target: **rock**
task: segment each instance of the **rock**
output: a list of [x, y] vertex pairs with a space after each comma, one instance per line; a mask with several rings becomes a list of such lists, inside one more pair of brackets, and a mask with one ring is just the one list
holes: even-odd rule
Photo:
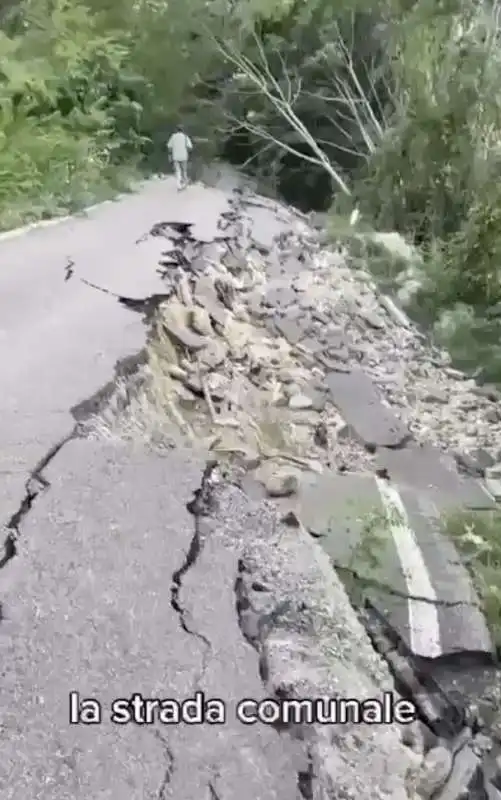
[[299, 308], [303, 311], [311, 312], [311, 311], [315, 306], [315, 302], [316, 302], [314, 298], [305, 293], [300, 297], [298, 302]]
[[319, 389], [312, 388], [307, 390], [306, 394], [307, 394], [311, 401], [311, 405], [312, 409], [320, 413], [324, 410], [327, 402], [327, 391], [323, 391]]
[[326, 313], [315, 308], [312, 312], [312, 318], [323, 325], [329, 324], [330, 320], [330, 316]]
[[487, 488], [489, 492], [496, 501], [501, 501], [501, 479], [491, 478], [486, 475], [485, 479], [485, 483]]
[[194, 299], [199, 305], [206, 309], [212, 319], [219, 325], [224, 328], [228, 318], [228, 310], [220, 303], [218, 295], [212, 279], [209, 275], [202, 275], [197, 280], [194, 291]]
[[494, 386], [485, 384], [472, 387], [471, 392], [479, 397], [483, 397], [487, 399], [492, 402], [501, 402], [501, 392]]
[[423, 727], [419, 721], [415, 721], [409, 725], [402, 726], [401, 733], [402, 742], [416, 753], [423, 754], [424, 750], [424, 738], [422, 729]]
[[280, 286], [269, 289], [266, 293], [264, 299], [264, 303], [267, 307], [280, 308], [286, 308], [296, 302], [296, 294], [292, 288], [285, 286]]
[[188, 349], [197, 351], [202, 349], [207, 345], [208, 339], [195, 333], [188, 328], [188, 313], [186, 308], [180, 304], [171, 303], [162, 310], [162, 323], [165, 330], [175, 341]]
[[491, 737], [485, 734], [481, 733], [477, 733], [473, 739], [471, 743], [472, 750], [477, 756], [482, 757], [487, 753], [491, 752], [494, 746]]
[[386, 295], [382, 295], [380, 298], [380, 302], [391, 317], [392, 317], [393, 321], [405, 328], [410, 328], [410, 321], [406, 314], [400, 309], [390, 297]]
[[492, 464], [493, 460], [491, 457], [485, 450], [480, 449], [469, 453], [464, 453], [460, 451], [453, 451], [453, 455], [458, 466], [458, 468], [467, 474], [476, 477], [484, 477], [486, 468]]
[[433, 798], [437, 800], [475, 800], [486, 799], [495, 800], [496, 796], [485, 792], [485, 784], [481, 759], [475, 754], [470, 746], [463, 746], [455, 755], [451, 772], [445, 785]]
[[490, 453], [483, 448], [477, 448], [471, 451], [471, 456], [479, 466], [480, 469], [485, 470], [488, 468], [492, 468], [494, 464], [494, 458], [490, 454]]
[[236, 320], [241, 322], [250, 323], [250, 315], [242, 304], [236, 304], [233, 310], [233, 314]]
[[292, 276], [296, 276], [300, 274], [304, 269], [302, 262], [297, 257], [293, 256], [289, 256], [282, 262], [282, 272], [287, 275]]
[[230, 379], [225, 375], [214, 372], [213, 371], [207, 378], [207, 388], [212, 398], [218, 401], [224, 400], [228, 395], [231, 385]]
[[274, 319], [274, 324], [278, 331], [290, 344], [295, 345], [303, 338], [305, 332], [303, 325], [299, 322], [286, 317], [282, 318], [278, 317]]
[[312, 408], [313, 404], [311, 398], [304, 394], [295, 394], [290, 397], [289, 402], [289, 408], [296, 410], [303, 410]]
[[441, 746], [437, 746], [428, 752], [423, 760], [416, 782], [416, 792], [421, 799], [426, 800], [430, 800], [445, 784], [453, 767], [453, 760], [451, 752], [445, 747]]
[[202, 336], [211, 336], [213, 332], [210, 317], [206, 309], [201, 307], [194, 307], [190, 313], [190, 326], [194, 331]]
[[302, 376], [302, 370], [298, 368], [292, 368], [284, 367], [280, 369], [277, 376], [280, 381], [285, 384], [291, 384], [301, 380]]
[[290, 510], [284, 514], [281, 518], [281, 522], [288, 526], [288, 527], [299, 528], [301, 527], [301, 523], [297, 515], [294, 511]]
[[182, 381], [186, 379], [187, 375], [187, 371], [182, 368], [176, 364], [169, 364], [167, 367], [167, 371], [170, 376], [175, 379]]
[[423, 397], [423, 401], [428, 403], [447, 404], [449, 400], [447, 393], [439, 388], [434, 388], [434, 389], [427, 391]]
[[313, 283], [313, 279], [311, 275], [307, 272], [303, 271], [294, 280], [292, 285], [293, 289], [297, 292], [307, 292]]
[[214, 286], [218, 300], [226, 308], [231, 311], [235, 303], [236, 297], [236, 292], [235, 287], [231, 281], [220, 278], [216, 278], [214, 282]]
[[467, 376], [461, 371], [451, 367], [446, 367], [443, 372], [449, 377], [455, 380], [460, 381], [467, 381]]
[[382, 330], [386, 327], [384, 322], [380, 316], [373, 312], [368, 310], [359, 310], [359, 316], [366, 322], [368, 326], [376, 330]]
[[[297, 384], [291, 383], [287, 383], [282, 387], [284, 396], [289, 400], [296, 395], [299, 395], [301, 392], [301, 387]], [[286, 404], [289, 405], [289, 403]]]
[[240, 271], [245, 269], [246, 265], [245, 254], [241, 252], [237, 253], [229, 251], [222, 258], [222, 262], [229, 271], [233, 273], [239, 273]]
[[351, 367], [346, 363], [349, 357], [348, 353], [342, 354], [336, 354], [336, 357], [331, 357], [322, 352], [316, 354], [316, 359], [328, 370], [334, 372], [351, 373]]
[[223, 363], [227, 355], [228, 347], [221, 339], [212, 339], [200, 353], [200, 361], [203, 367], [210, 370], [216, 369], [218, 367]]
[[501, 409], [498, 407], [494, 407], [487, 410], [485, 417], [486, 421], [492, 424], [496, 423], [501, 422]]
[[265, 484], [265, 488], [268, 496], [277, 498], [282, 497], [287, 497], [297, 493], [299, 490], [299, 480], [296, 473], [279, 470], [268, 477]]
[[501, 462], [497, 462], [499, 463], [492, 464], [486, 468], [485, 473], [486, 471], [486, 477], [494, 479], [501, 479]]
[[185, 385], [180, 385], [176, 387], [176, 399], [179, 406], [183, 409], [189, 411], [193, 411], [199, 401], [199, 397], [198, 397]]
[[[315, 355], [324, 350], [325, 346], [317, 337], [308, 336], [300, 341], [300, 348], [306, 350]], [[307, 331], [305, 329], [305, 334]]]
[[247, 307], [251, 315], [261, 320], [267, 313], [267, 309], [263, 305], [263, 292], [260, 290], [256, 290], [250, 293], [246, 299]]
[[501, 755], [498, 755], [495, 761], [495, 766], [493, 771], [492, 782], [497, 789], [501, 790]]

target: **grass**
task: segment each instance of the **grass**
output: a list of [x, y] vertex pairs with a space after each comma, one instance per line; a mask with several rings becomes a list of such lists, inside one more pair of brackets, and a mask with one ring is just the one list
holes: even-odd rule
[[[366, 596], [371, 589], [391, 593], [395, 588], [386, 583], [382, 574], [385, 552], [392, 540], [392, 530], [403, 522], [399, 512], [393, 509], [381, 509], [378, 505], [368, 510], [354, 509], [354, 513], [357, 521], [360, 525], [360, 536], [356, 545], [352, 548], [346, 563], [332, 563], [343, 582], [348, 595], [354, 607], [359, 608], [363, 607]], [[333, 526], [337, 521], [333, 520]]]
[[442, 531], [451, 538], [471, 575], [473, 583], [479, 597], [497, 652], [501, 654], [501, 509], [485, 511], [460, 511], [449, 514], [442, 519]]
[[3, 203], [0, 199], [0, 231], [7, 231], [21, 226], [76, 213], [98, 203], [113, 199], [122, 193], [130, 191], [142, 176], [136, 170], [118, 167], [95, 175], [89, 175], [85, 181], [77, 179], [56, 187], [44, 186], [42, 192], [39, 187], [28, 188], [23, 187], [23, 191], [11, 194]]

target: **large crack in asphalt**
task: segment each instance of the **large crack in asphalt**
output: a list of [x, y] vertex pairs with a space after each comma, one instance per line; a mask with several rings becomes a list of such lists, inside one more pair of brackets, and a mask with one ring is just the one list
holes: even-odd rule
[[[51, 485], [44, 475], [44, 471], [65, 445], [72, 440], [86, 435], [85, 426], [86, 421], [94, 417], [107, 407], [120, 384], [127, 388], [124, 397], [119, 396], [118, 411], [123, 410], [130, 405], [133, 393], [139, 389], [132, 386], [132, 379], [147, 362], [146, 346], [138, 352], [120, 359], [115, 363], [112, 379], [87, 398], [68, 410], [75, 422], [71, 431], [52, 446], [29, 473], [25, 483], [25, 492], [20, 504], [3, 526], [6, 532], [3, 542], [3, 554], [0, 558], [0, 569], [4, 568], [17, 554], [18, 542], [24, 520], [31, 510], [37, 498], [50, 489]], [[160, 304], [171, 297], [172, 291], [156, 294], [140, 299], [131, 298], [116, 294], [104, 287], [98, 286], [80, 277], [82, 282], [97, 290], [108, 294], [129, 310], [142, 315], [146, 330]], [[65, 272], [64, 281], [69, 280], [74, 274], [75, 261], [68, 256]], [[0, 623], [3, 617], [2, 605], [0, 599]]]
[[205, 672], [212, 648], [210, 640], [195, 628], [189, 611], [183, 605], [180, 598], [183, 585], [183, 580], [187, 574], [195, 565], [202, 551], [205, 539], [203, 527], [204, 519], [212, 514], [215, 507], [215, 499], [213, 493], [213, 478], [218, 465], [217, 461], [212, 460], [207, 462], [202, 474], [200, 485], [195, 491], [192, 499], [186, 504], [186, 509], [194, 518], [194, 528], [185, 559], [181, 566], [172, 573], [171, 584], [171, 606], [178, 616], [180, 626], [183, 632], [197, 639], [203, 646], [201, 666], [194, 679], [193, 691], [196, 691]]
[[[410, 600], [435, 606], [445, 608], [480, 607], [480, 603], [475, 604], [470, 600], [459, 600], [455, 601], [441, 600], [411, 593], [396, 589], [385, 582], [363, 575], [355, 569], [339, 562], [335, 559], [331, 559], [331, 563], [343, 581], [343, 575], [348, 576], [357, 582], [357, 586], [361, 589], [376, 589], [387, 595], [406, 600]], [[314, 536], [313, 538], [322, 538], [322, 536]]]
[[161, 744], [165, 754], [166, 764], [164, 773], [156, 796], [156, 800], [168, 800], [169, 787], [174, 773], [175, 765], [175, 758], [167, 738], [157, 729], [153, 729], [152, 734]]
[[21, 530], [24, 519], [31, 510], [35, 501], [41, 493], [45, 493], [52, 486], [43, 473], [45, 469], [65, 445], [77, 436], [77, 426], [75, 425], [72, 431], [55, 444], [49, 450], [30, 472], [25, 483], [25, 494], [18, 508], [4, 525], [7, 533], [3, 543], [4, 554], [0, 561], [0, 569], [6, 566], [17, 554], [17, 543], [21, 534]]
[[[183, 586], [183, 580], [190, 570], [195, 566], [202, 551], [205, 541], [203, 526], [204, 519], [214, 512], [216, 506], [213, 491], [213, 481], [215, 472], [218, 467], [217, 461], [212, 460], [207, 462], [202, 473], [200, 484], [194, 491], [192, 499], [186, 504], [186, 509], [194, 519], [193, 533], [183, 562], [180, 567], [173, 571], [171, 578], [171, 595], [170, 599], [171, 607], [178, 616], [179, 626], [184, 633], [193, 637], [201, 643], [203, 648], [200, 667], [193, 679], [193, 692], [197, 691], [206, 671], [212, 649], [212, 645], [209, 639], [195, 628], [188, 610], [181, 602], [181, 594]], [[166, 738], [157, 732], [154, 733], [162, 743], [167, 757], [165, 773], [158, 791], [156, 800], [167, 800], [167, 794], [175, 766], [175, 756]], [[208, 785], [211, 798], [215, 800], [221, 800], [211, 781]]]

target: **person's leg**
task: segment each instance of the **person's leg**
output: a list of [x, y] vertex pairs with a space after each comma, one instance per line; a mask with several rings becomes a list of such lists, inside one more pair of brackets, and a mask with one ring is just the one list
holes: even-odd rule
[[182, 162], [181, 163], [181, 170], [183, 185], [186, 187], [188, 183], [188, 161], [186, 160]]
[[178, 191], [182, 188], [183, 183], [182, 170], [182, 163], [176, 160], [172, 163], [174, 164], [174, 169], [176, 180]]

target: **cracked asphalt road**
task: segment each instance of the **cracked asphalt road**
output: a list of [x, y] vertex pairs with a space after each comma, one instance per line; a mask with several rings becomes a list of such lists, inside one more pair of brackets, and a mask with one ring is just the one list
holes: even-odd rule
[[[239, 631], [233, 587], [237, 572], [237, 554], [216, 538], [207, 543], [198, 560], [182, 581], [179, 602], [194, 634], [184, 631], [179, 614], [171, 605], [172, 572], [185, 562], [194, 532], [194, 519], [185, 508], [199, 484], [204, 464], [193, 455], [177, 451], [163, 457], [131, 450], [129, 446], [74, 440], [64, 447], [45, 471], [52, 490], [41, 496], [23, 525], [24, 544], [20, 555], [10, 563], [9, 587], [3, 593], [4, 620], [0, 626], [2, 677], [0, 688], [0, 795], [7, 800], [128, 799], [159, 800], [173, 796], [189, 800], [215, 797], [275, 800], [299, 798], [297, 786], [298, 760], [297, 745], [265, 725], [245, 726], [234, 719], [234, 704], [243, 697], [263, 698], [257, 655]], [[228, 723], [220, 726], [116, 725], [108, 721], [112, 700], [139, 692], [146, 698], [191, 698], [197, 688], [227, 703]], [[102, 725], [69, 725], [69, 694], [73, 691], [102, 703]]]
[[[176, 193], [172, 179], [150, 181], [140, 192], [91, 210], [87, 215], [69, 219], [51, 227], [36, 228], [21, 237], [1, 239], [2, 267], [0, 271], [0, 362], [2, 366], [2, 420], [0, 426], [0, 504], [3, 522], [17, 510], [25, 494], [25, 484], [28, 474], [55, 444], [71, 432], [75, 422], [70, 409], [85, 401], [113, 379], [116, 362], [139, 352], [144, 345], [145, 331], [140, 317], [84, 283], [81, 278], [123, 296], [140, 299], [166, 290], [154, 267], [166, 245], [165, 240], [150, 238], [139, 244], [133, 244], [160, 219], [193, 221], [196, 236], [210, 241], [216, 233], [219, 216], [227, 207], [227, 197], [222, 192], [195, 185], [182, 195]], [[64, 281], [69, 258], [74, 262], [72, 279]]]
[[[196, 238], [211, 240], [217, 233], [217, 220], [228, 205], [224, 193], [195, 186], [179, 197], [169, 179], [150, 183], [140, 193], [92, 210], [87, 215], [1, 242], [4, 265], [0, 275], [2, 395], [0, 506], [4, 522], [17, 525], [23, 538], [16, 555], [0, 571], [1, 613], [0, 636], [0, 796], [9, 800], [83, 798], [160, 800], [180, 795], [187, 800], [241, 796], [269, 800], [298, 797], [297, 747], [266, 726], [245, 727], [234, 718], [234, 704], [244, 696], [262, 697], [257, 655], [239, 631], [233, 586], [237, 569], [237, 553], [208, 550], [197, 569], [192, 564], [198, 554], [195, 518], [185, 508], [200, 484], [204, 463], [192, 454], [170, 453], [168, 458], [72, 438], [76, 409], [113, 380], [116, 362], [141, 351], [146, 333], [141, 318], [83, 282], [88, 281], [123, 296], [140, 299], [165, 290], [154, 268], [166, 242], [152, 237], [134, 245], [158, 219], [193, 221]], [[115, 725], [109, 721], [112, 700], [139, 692], [143, 697], [181, 700], [192, 697], [202, 680], [206, 694], [221, 698], [229, 707], [225, 726]], [[69, 725], [69, 692], [97, 699], [102, 707], [102, 725]], [[30, 511], [29, 499], [38, 492]], [[68, 262], [74, 271], [68, 280]]]
[[[86, 216], [0, 242], [5, 266], [0, 275], [0, 351], [4, 388], [0, 440], [0, 506], [5, 524], [22, 535], [16, 556], [0, 568], [0, 796], [13, 799], [100, 798], [226, 800], [238, 796], [264, 800], [313, 800], [311, 747], [265, 725], [245, 726], [235, 718], [235, 704], [244, 697], [264, 698], [262, 662], [241, 631], [235, 586], [242, 543], [264, 533], [242, 510], [226, 532], [195, 513], [200, 497], [189, 503], [195, 490], [203, 486], [204, 458], [178, 451], [162, 456], [121, 444], [107, 444], [72, 438], [76, 419], [91, 408], [96, 394], [112, 383], [118, 362], [140, 355], [146, 334], [141, 317], [92, 286], [136, 301], [164, 293], [165, 287], [155, 269], [166, 240], [144, 236], [156, 220], [192, 221], [197, 239], [210, 241], [218, 234], [217, 221], [229, 205], [223, 192], [196, 186], [177, 196], [169, 179], [150, 183], [140, 193], [95, 209]], [[343, 749], [346, 730], [337, 731], [337, 748], [325, 741], [324, 761], [332, 760], [336, 786], [321, 797], [337, 796], [341, 778], [364, 800], [385, 796], [403, 799], [402, 778], [413, 758], [403, 749], [396, 729], [390, 725], [384, 732], [366, 731]], [[344, 619], [348, 604], [326, 561], [330, 584], [328, 620], [339, 626], [334, 678], [326, 686], [329, 695], [354, 695], [375, 696], [389, 676], [375, 657], [355, 616]], [[225, 725], [116, 725], [109, 720], [112, 701], [139, 693], [146, 698], [184, 700], [199, 690], [224, 702], [228, 714]], [[103, 708], [100, 725], [69, 725], [69, 693], [94, 698]], [[356, 638], [371, 677], [353, 670], [354, 654], [342, 665], [340, 641]], [[269, 646], [285, 662], [297, 656], [290, 634], [279, 629]], [[288, 585], [296, 596], [311, 544], [309, 540]], [[318, 688], [316, 666], [310, 674], [310, 694]], [[367, 781], [363, 776], [368, 756], [374, 774]], [[268, 563], [272, 548], [267, 542], [262, 559]], [[286, 570], [283, 566], [274, 572], [272, 583]], [[291, 680], [303, 677], [303, 663]]]

